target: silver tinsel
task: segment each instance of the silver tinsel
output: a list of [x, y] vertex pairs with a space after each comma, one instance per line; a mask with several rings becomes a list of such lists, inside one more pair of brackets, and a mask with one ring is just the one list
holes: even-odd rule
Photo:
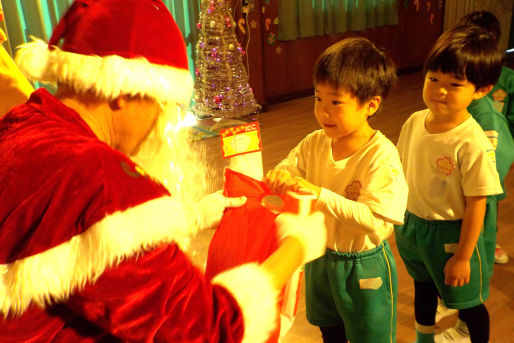
[[197, 54], [195, 72], [195, 91], [194, 96], [195, 104], [193, 109], [196, 115], [200, 117], [209, 116], [223, 118], [231, 118], [240, 117], [257, 112], [258, 108], [251, 88], [248, 82], [248, 76], [242, 61], [242, 56], [246, 53], [237, 40], [235, 32], [236, 24], [224, 0], [202, 0], [200, 18], [197, 27], [200, 32], [196, 48]]

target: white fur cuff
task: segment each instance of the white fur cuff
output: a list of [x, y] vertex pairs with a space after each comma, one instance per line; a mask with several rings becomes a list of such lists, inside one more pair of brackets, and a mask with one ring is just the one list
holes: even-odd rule
[[271, 283], [270, 276], [264, 269], [256, 264], [245, 264], [217, 275], [213, 280], [213, 283], [221, 285], [229, 290], [231, 294], [235, 297], [243, 313], [245, 331], [242, 343], [257, 343], [264, 342], [268, 339], [270, 334], [277, 325], [278, 291], [274, 289]]
[[55, 46], [51, 51], [43, 40], [34, 39], [34, 41], [20, 46], [14, 59], [28, 79], [55, 84], [65, 84], [73, 88], [78, 94], [93, 90], [97, 95], [107, 99], [112, 99], [125, 94], [133, 95], [137, 94], [153, 98], [160, 102], [188, 104], [192, 93], [193, 85], [193, 79], [188, 70], [162, 65], [154, 64], [143, 58], [128, 59], [115, 55], [100, 57], [102, 56], [83, 55], [64, 51]]

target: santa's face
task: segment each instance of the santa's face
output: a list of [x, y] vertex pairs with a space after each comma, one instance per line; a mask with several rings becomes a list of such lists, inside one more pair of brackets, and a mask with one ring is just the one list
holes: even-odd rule
[[152, 130], [155, 126], [156, 122], [162, 111], [162, 108], [159, 103], [152, 99], [144, 97], [137, 97], [129, 99], [123, 97], [116, 99], [118, 106], [123, 107], [118, 111], [113, 111], [113, 126], [117, 133], [116, 149], [130, 155], [136, 155], [140, 147], [149, 135]]
[[204, 196], [211, 187], [208, 183], [210, 179], [206, 161], [207, 156], [198, 144], [191, 144], [188, 128], [182, 128], [178, 125], [185, 115], [184, 106], [177, 104], [161, 106], [160, 112], [151, 131], [140, 145], [136, 153], [130, 157], [143, 168], [148, 174], [161, 183], [168, 189], [172, 196], [180, 198], [185, 206], [193, 208], [200, 198]]

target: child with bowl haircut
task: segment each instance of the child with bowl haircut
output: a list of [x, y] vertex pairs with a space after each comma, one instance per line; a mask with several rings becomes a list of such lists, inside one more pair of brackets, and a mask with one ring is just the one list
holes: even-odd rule
[[475, 26], [458, 26], [442, 34], [432, 48], [425, 62], [424, 68], [425, 80], [423, 90], [423, 99], [428, 108], [412, 114], [403, 126], [397, 144], [409, 188], [409, 193], [405, 223], [396, 230], [396, 240], [399, 252], [409, 273], [414, 278], [416, 331], [418, 343], [434, 342], [435, 318], [438, 294], [449, 308], [459, 309], [461, 319], [468, 325], [471, 342], [489, 342], [489, 316], [484, 304], [489, 292], [489, 273], [482, 232], [486, 207], [486, 197], [503, 193], [496, 168], [494, 149], [480, 126], [468, 111], [468, 106], [488, 93], [500, 73], [502, 57], [492, 36]]
[[[504, 180], [514, 161], [514, 140], [508, 127], [512, 125], [508, 116], [508, 112], [499, 113], [496, 109], [498, 102], [492, 102], [495, 97], [494, 93], [502, 90], [497, 89], [504, 83], [508, 83], [509, 76], [507, 76], [510, 72], [511, 84], [512, 84], [514, 72], [503, 64], [499, 78], [496, 84], [490, 86], [492, 90], [486, 96], [472, 102], [468, 110], [473, 117], [480, 125], [490, 140], [495, 150], [497, 168], [502, 186], [504, 185]], [[489, 252], [490, 256], [488, 261], [492, 270], [493, 263], [508, 263], [508, 257], [500, 246], [496, 244], [497, 218], [496, 214], [497, 208], [497, 202], [506, 198], [507, 194], [505, 192], [500, 195], [488, 198], [488, 212], [491, 213], [490, 218], [486, 217], [486, 223], [489, 218], [490, 228], [485, 236], [486, 248], [490, 245]], [[500, 25], [498, 20], [495, 15], [490, 12], [484, 11], [475, 11], [464, 16], [458, 21], [463, 25], [476, 25], [492, 35], [498, 46], [498, 40], [500, 36]], [[500, 103], [504, 109], [509, 105], [508, 101], [506, 104]], [[489, 212], [489, 205], [491, 208]]]
[[328, 241], [325, 255], [305, 265], [306, 289], [306, 312], [308, 321], [320, 328], [324, 342], [381, 343], [396, 342], [396, 318], [397, 278], [396, 265], [387, 239], [392, 233], [395, 225], [403, 222], [408, 192], [398, 153], [393, 143], [380, 132], [370, 126], [368, 119], [376, 113], [397, 78], [392, 60], [365, 38], [347, 38], [329, 47], [317, 60], [314, 75], [315, 97], [314, 114], [321, 128], [313, 132], [303, 139], [275, 169], [268, 172], [265, 180], [272, 190], [280, 194], [293, 190], [307, 190], [315, 194], [317, 208], [325, 213], [328, 236]]
[[[503, 91], [499, 89], [494, 91], [502, 81], [498, 81], [496, 85], [488, 86], [492, 89], [488, 95], [472, 101], [467, 110], [482, 128], [492, 144], [495, 150], [496, 166], [504, 192], [501, 194], [487, 197], [483, 231], [484, 243], [490, 276], [495, 263], [503, 264], [508, 262], [508, 256], [497, 242], [497, 236], [498, 202], [507, 197], [504, 185], [504, 181], [514, 161], [514, 140], [511, 134], [506, 116], [499, 112], [504, 103], [492, 100], [496, 97], [495, 93]], [[457, 25], [470, 25], [479, 27], [491, 35], [497, 43], [501, 33], [499, 21], [493, 13], [486, 11], [475, 11], [467, 14], [459, 19]], [[469, 341], [469, 331], [466, 324], [459, 318], [454, 327], [449, 328], [435, 337], [435, 342], [450, 343], [465, 340]], [[436, 314], [436, 323], [443, 318], [458, 311], [446, 308], [443, 303], [439, 302]], [[503, 66], [499, 79], [508, 79], [509, 68]], [[504, 102], [507, 106], [509, 101]]]

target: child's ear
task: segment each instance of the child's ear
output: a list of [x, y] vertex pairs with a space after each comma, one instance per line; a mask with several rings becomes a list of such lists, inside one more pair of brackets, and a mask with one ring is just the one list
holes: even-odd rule
[[368, 117], [371, 116], [377, 112], [380, 106], [381, 102], [381, 97], [379, 96], [374, 96], [369, 100], [367, 104], [368, 108]]
[[488, 94], [492, 89], [493, 87], [493, 85], [489, 85], [487, 86], [481, 87], [476, 90], [474, 96], [474, 100], [480, 99], [481, 98]]

